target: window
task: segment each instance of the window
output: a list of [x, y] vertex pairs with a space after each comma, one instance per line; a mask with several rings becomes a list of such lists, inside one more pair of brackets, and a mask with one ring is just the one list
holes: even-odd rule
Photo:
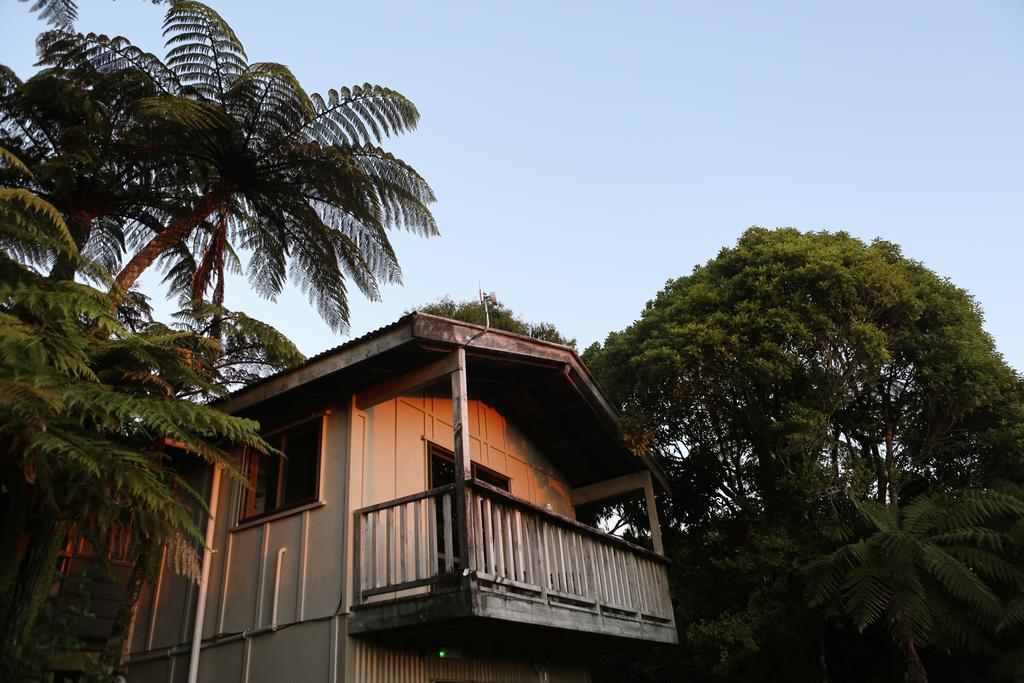
[[318, 498], [319, 468], [321, 444], [322, 418], [319, 417], [265, 437], [268, 443], [284, 455], [250, 453], [246, 459], [245, 473], [252, 488], [245, 491], [240, 518], [241, 522], [307, 503], [315, 502]]
[[[429, 457], [429, 487], [432, 488], [448, 484], [455, 483], [455, 470], [454, 453], [431, 442], [428, 449]], [[472, 477], [497, 488], [510, 492], [510, 479], [506, 476], [482, 466], [475, 462], [471, 462]]]

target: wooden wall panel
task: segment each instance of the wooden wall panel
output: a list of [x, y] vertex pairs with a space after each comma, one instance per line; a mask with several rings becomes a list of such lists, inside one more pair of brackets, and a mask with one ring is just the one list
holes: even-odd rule
[[347, 683], [425, 683], [459, 681], [471, 681], [475, 683], [534, 683], [541, 680], [550, 683], [589, 683], [591, 679], [587, 666], [545, 661], [533, 656], [513, 657], [509, 656], [501, 657], [490, 655], [476, 657], [466, 654], [458, 658], [441, 658], [410, 649], [404, 649], [348, 638], [348, 656], [351, 661]]
[[[364, 412], [367, 432], [366, 449], [361, 458], [353, 456], [351, 476], [365, 479], [360, 500], [353, 503], [353, 509], [390, 500], [426, 489], [428, 485], [425, 439], [449, 449], [453, 446], [451, 399], [417, 395], [392, 399], [370, 407]], [[551, 504], [553, 510], [567, 516], [574, 516], [569, 494], [570, 488], [557, 470], [529, 440], [494, 408], [480, 401], [469, 401], [471, 460], [511, 478], [513, 493], [539, 505]]]
[[224, 633], [234, 633], [253, 628], [259, 586], [258, 582], [263, 555], [264, 537], [264, 525], [239, 530], [231, 533], [230, 546], [230, 564], [225, 581], [223, 610], [220, 631]]
[[425, 490], [427, 484], [425, 459], [421, 458], [418, 462], [410, 456], [424, 451], [424, 437], [426, 433], [426, 415], [423, 409], [423, 401], [414, 399], [410, 401], [404, 398], [395, 402], [397, 406], [396, 437], [394, 459], [397, 464], [396, 471], [395, 497], [400, 497]]
[[322, 484], [324, 506], [305, 512], [296, 552], [300, 567], [300, 584], [297, 588], [301, 595], [298, 607], [303, 619], [320, 618], [334, 613], [340, 600], [344, 577], [344, 541], [347, 528], [350, 491], [348, 477], [349, 446], [350, 442], [348, 412], [342, 409], [327, 416], [324, 446]]

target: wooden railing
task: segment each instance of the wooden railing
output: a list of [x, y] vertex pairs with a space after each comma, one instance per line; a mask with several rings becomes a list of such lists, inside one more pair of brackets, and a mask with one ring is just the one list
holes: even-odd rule
[[546, 510], [474, 479], [470, 486], [470, 506], [474, 537], [474, 566], [478, 580], [495, 588], [539, 596], [551, 603], [599, 609], [623, 616], [640, 616], [669, 621], [672, 615], [667, 586], [666, 560], [653, 552]]
[[[474, 479], [467, 486], [468, 529], [472, 535], [470, 573], [479, 588], [542, 601], [551, 606], [591, 610], [618, 617], [671, 622], [672, 613], [667, 584], [667, 559], [646, 549], [554, 513]], [[463, 568], [457, 553], [460, 529], [453, 515], [455, 486], [446, 486], [356, 511], [356, 603], [375, 596], [405, 591], [456, 578]]]
[[458, 539], [454, 519], [454, 485], [447, 485], [387, 502], [362, 508], [355, 512], [354, 546], [357, 553], [354, 569], [355, 603], [373, 596], [418, 588], [437, 583], [456, 574], [456, 544]]

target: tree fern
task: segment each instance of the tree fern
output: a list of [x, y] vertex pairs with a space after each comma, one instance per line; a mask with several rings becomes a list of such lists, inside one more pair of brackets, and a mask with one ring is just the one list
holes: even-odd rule
[[[438, 233], [429, 205], [435, 199], [428, 185], [411, 167], [379, 147], [384, 138], [414, 130], [420, 114], [408, 99], [389, 88], [368, 84], [329, 90], [326, 96], [308, 94], [287, 67], [272, 63], [248, 63], [242, 42], [220, 15], [200, 2], [172, 3], [163, 24], [168, 47], [164, 61], [137, 48], [124, 38], [54, 31], [40, 39], [41, 62], [55, 70], [85, 74], [97, 84], [120, 78], [132, 85], [130, 101], [121, 100], [122, 119], [113, 133], [131, 150], [141, 147], [171, 173], [167, 185], [182, 190], [164, 203], [155, 201], [122, 224], [127, 240], [116, 234], [106, 242], [138, 246], [116, 277], [119, 292], [126, 293], [142, 272], [163, 257], [180, 257], [202, 269], [204, 263], [224, 261], [224, 254], [194, 254], [188, 259], [178, 245], [195, 246], [186, 238], [212, 217], [224, 213], [233, 242], [221, 243], [221, 253], [231, 246], [250, 257], [246, 270], [255, 290], [272, 299], [292, 277], [329, 324], [343, 330], [348, 322], [348, 280], [369, 298], [377, 298], [382, 284], [401, 282], [401, 271], [386, 232], [393, 227], [428, 236]], [[207, 273], [198, 273], [196, 281], [210, 280]]]
[[[172, 443], [180, 457], [198, 458], [239, 476], [232, 452], [235, 448], [267, 449], [255, 422], [230, 416], [183, 396], [215, 395], [228, 388], [213, 368], [225, 355], [221, 342], [197, 331], [150, 324], [137, 333], [124, 327], [113, 313], [108, 295], [83, 283], [43, 276], [21, 258], [25, 253], [42, 262], [81, 260], [71, 236], [60, 230], [61, 213], [43, 198], [23, 189], [0, 192], [0, 232], [6, 249], [0, 250], [0, 387], [0, 468], [4, 472], [2, 573], [0, 634], [5, 668], [19, 654], [40, 602], [31, 596], [47, 593], [55, 575], [45, 561], [32, 573], [6, 569], [30, 554], [21, 543], [50, 547], [65, 535], [127, 522], [140, 540], [172, 541], [186, 536], [191, 553], [201, 540], [191, 514], [195, 498], [167, 457], [165, 444]], [[272, 333], [247, 320], [238, 324], [253, 347], [272, 340]], [[264, 360], [279, 366], [302, 357], [279, 344]]]
[[1007, 529], [1008, 524], [1024, 518], [1024, 499], [1014, 492], [985, 489], [971, 489], [948, 493], [923, 494], [901, 508], [893, 508], [871, 501], [856, 503], [864, 527], [863, 536], [810, 564], [807, 571], [807, 598], [812, 606], [829, 606], [847, 615], [860, 629], [884, 621], [896, 646], [904, 653], [908, 680], [919, 680], [923, 669], [915, 648], [941, 642], [991, 654], [994, 639], [1004, 630], [1017, 624], [1023, 613], [1015, 602], [1006, 608], [1002, 597], [1007, 590], [1017, 594], [1024, 588], [1024, 572], [1014, 559], [1020, 547]]

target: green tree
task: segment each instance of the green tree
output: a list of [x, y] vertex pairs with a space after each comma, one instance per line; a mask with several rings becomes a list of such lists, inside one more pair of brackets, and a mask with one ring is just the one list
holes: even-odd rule
[[[150, 153], [163, 157], [163, 164], [186, 167], [178, 176], [188, 192], [160, 229], [141, 224], [134, 235], [139, 245], [115, 278], [120, 292], [126, 292], [146, 269], [163, 256], [179, 262], [171, 281], [179, 293], [198, 299], [212, 283], [222, 293], [225, 253], [230, 243], [252, 254], [247, 273], [255, 291], [272, 298], [280, 293], [289, 271], [329, 324], [341, 330], [348, 322], [345, 280], [351, 280], [367, 297], [379, 297], [379, 282], [399, 282], [401, 273], [386, 230], [397, 226], [428, 236], [438, 231], [427, 205], [434, 199], [431, 189], [415, 170], [379, 146], [383, 138], [415, 128], [419, 113], [411, 102], [393, 90], [368, 84], [329, 92], [328, 98], [307, 94], [286, 66], [270, 63], [249, 64], [239, 38], [217, 13], [201, 3], [184, 0], [170, 4], [163, 29], [167, 39], [166, 62], [131, 45], [126, 39], [55, 31], [41, 38], [43, 64], [75, 73], [90, 67], [102, 73], [130, 72], [148, 79], [152, 95], [133, 104], [136, 128], [127, 131]], [[191, 235], [193, 243], [180, 247]]]
[[[627, 440], [635, 448], [652, 450], [673, 478], [674, 500], [662, 502], [664, 516], [674, 528], [665, 539], [677, 559], [673, 571], [681, 626], [688, 630], [682, 660], [706, 677], [806, 680], [821, 677], [823, 666], [831, 678], [841, 680], [844, 672], [827, 666], [845, 650], [885, 648], [873, 631], [860, 636], [803, 605], [802, 567], [837, 547], [826, 530], [849, 523], [849, 499], [899, 505], [927, 492], [988, 487], [1002, 479], [1021, 481], [1024, 449], [1024, 417], [1020, 378], [1005, 364], [982, 327], [982, 314], [967, 293], [901, 254], [897, 246], [879, 240], [868, 245], [845, 234], [751, 228], [737, 243], [689, 275], [669, 282], [631, 327], [588, 349], [583, 356], [623, 412]], [[887, 657], [854, 658], [848, 670], [863, 673]]]
[[[516, 315], [512, 310], [500, 303], [489, 303], [488, 312], [491, 327], [497, 329], [575, 348], [577, 340], [565, 337], [553, 324], [544, 322], [536, 323], [527, 321]], [[420, 306], [416, 310], [430, 314], [484, 326], [486, 318], [482, 302], [470, 300], [457, 302], [450, 297], [446, 296], [431, 303]]]
[[947, 648], [958, 648], [995, 656], [1002, 652], [995, 641], [1007, 618], [1001, 596], [994, 588], [1002, 585], [1019, 595], [1024, 587], [1024, 573], [1012, 551], [1017, 544], [1004, 521], [1024, 519], [1024, 500], [1009, 493], [983, 489], [965, 489], [952, 494], [935, 492], [920, 495], [904, 507], [887, 506], [872, 500], [855, 504], [869, 528], [859, 535], [852, 527], [850, 536], [861, 536], [809, 565], [808, 597], [812, 606], [833, 606], [850, 618], [859, 630], [882, 620], [904, 661], [904, 679], [909, 683], [924, 683], [929, 679], [917, 649], [933, 644]]
[[[165, 445], [235, 473], [230, 451], [236, 448], [267, 449], [254, 422], [225, 415], [213, 408], [177, 398], [178, 392], [217, 392], [204, 368], [204, 359], [219, 356], [218, 342], [195, 334], [151, 326], [134, 333], [112, 315], [108, 295], [85, 284], [45, 277], [39, 270], [60, 259], [80, 260], [66, 220], [55, 207], [30, 191], [0, 188], [0, 329], [0, 466], [5, 484], [0, 500], [3, 522], [0, 526], [0, 636], [3, 674], [16, 678], [25, 658], [32, 630], [55, 577], [56, 555], [67, 537], [116, 524], [130, 525], [140, 540], [150, 538], [175, 544], [190, 554], [199, 535], [191, 519], [188, 489], [176, 473]], [[17, 157], [5, 149], [0, 153], [10, 170], [31, 173]], [[83, 264], [91, 271], [101, 271], [95, 264]]]

